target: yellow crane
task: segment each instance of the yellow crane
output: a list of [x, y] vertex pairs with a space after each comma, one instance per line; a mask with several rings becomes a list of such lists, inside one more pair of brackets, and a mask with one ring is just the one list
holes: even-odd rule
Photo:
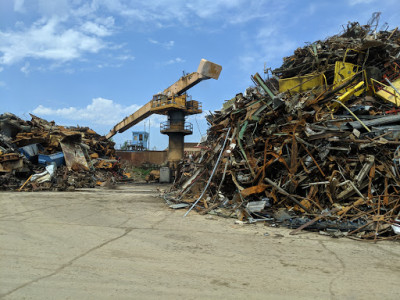
[[168, 115], [168, 121], [160, 124], [160, 133], [169, 135], [168, 161], [171, 167], [177, 166], [175, 164], [183, 158], [184, 150], [184, 136], [189, 135], [193, 133], [193, 127], [191, 123], [185, 122], [186, 115], [198, 114], [202, 112], [202, 107], [201, 102], [189, 99], [185, 92], [202, 81], [212, 78], [218, 80], [222, 67], [219, 65], [201, 58], [201, 60], [197, 71], [183, 76], [177, 81], [162, 92], [153, 96], [152, 100], [144, 105], [135, 112], [114, 126], [106, 136], [109, 139], [117, 133], [121, 133], [153, 114]]

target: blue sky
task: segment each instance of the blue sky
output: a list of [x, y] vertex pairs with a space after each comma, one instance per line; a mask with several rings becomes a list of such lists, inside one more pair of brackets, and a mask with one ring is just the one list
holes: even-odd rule
[[[89, 126], [101, 134], [106, 134], [112, 126], [150, 100], [153, 94], [160, 92], [173, 83], [185, 72], [196, 71], [201, 57], [222, 65], [223, 69], [218, 81], [212, 80], [204, 81], [189, 91], [193, 98], [202, 102], [204, 111], [220, 109], [224, 100], [230, 99], [250, 85], [250, 75], [263, 72], [264, 64], [273, 68], [280, 66], [284, 56], [290, 55], [297, 47], [339, 33], [348, 21], [357, 21], [365, 25], [374, 11], [382, 12], [380, 24], [388, 23], [390, 29], [400, 26], [399, 0], [339, 0], [335, 1], [269, 0], [204, 0], [200, 1], [180, 0], [172, 1], [94, 0], [0, 0], [0, 113], [10, 112], [29, 120], [29, 112], [62, 125]], [[152, 116], [150, 120], [151, 148], [164, 149], [168, 144], [168, 137], [159, 133], [159, 123], [165, 120], [165, 116]], [[194, 135], [186, 137], [186, 141], [199, 141], [201, 133], [206, 134], [207, 126], [203, 115], [198, 115], [187, 120], [194, 124]], [[131, 137], [131, 130], [142, 130], [145, 126], [141, 123], [122, 134], [117, 134], [113, 139], [119, 144]]]

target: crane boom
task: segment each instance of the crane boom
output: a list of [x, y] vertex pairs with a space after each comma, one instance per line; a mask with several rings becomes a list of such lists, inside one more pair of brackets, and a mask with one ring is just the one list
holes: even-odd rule
[[222, 69], [223, 68], [219, 65], [211, 62], [204, 59], [203, 58], [200, 62], [197, 72], [194, 72], [181, 77], [178, 81], [163, 91], [163, 94], [168, 95], [166, 96], [180, 95], [199, 83], [200, 82], [212, 78], [217, 80]]
[[[189, 113], [197, 113], [189, 111], [193, 109], [187, 107], [186, 97], [183, 101], [183, 107], [182, 104], [182, 97], [177, 97], [176, 96], [180, 96], [192, 87], [204, 80], [212, 78], [217, 80], [222, 69], [223, 68], [219, 65], [203, 59], [200, 62], [197, 72], [194, 72], [181, 77], [179, 80], [163, 91], [162, 95], [166, 97], [169, 101], [168, 102], [164, 101], [163, 104], [167, 104], [162, 107], [157, 106], [155, 98], [160, 99], [160, 95], [155, 95], [152, 100], [144, 105], [135, 112], [114, 126], [106, 136], [109, 139], [117, 133], [121, 133], [125, 131], [151, 115], [155, 113], [163, 113], [164, 115], [166, 109], [175, 109], [184, 110]], [[176, 102], [174, 98], [175, 96]]]
[[107, 140], [113, 136], [117, 133], [121, 133], [125, 131], [131, 127], [137, 124], [148, 117], [154, 113], [151, 109], [151, 102], [148, 102], [131, 115], [125, 118], [119, 123], [114, 126], [106, 136]]

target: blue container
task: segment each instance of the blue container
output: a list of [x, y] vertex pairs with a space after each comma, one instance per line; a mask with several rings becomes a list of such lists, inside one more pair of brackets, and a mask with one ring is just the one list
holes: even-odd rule
[[49, 155], [38, 154], [38, 163], [45, 166], [50, 164], [53, 162], [55, 162], [57, 166], [59, 166], [65, 164], [64, 156], [63, 152], [60, 152]]
[[43, 147], [39, 144], [32, 144], [30, 145], [29, 145], [19, 148], [19, 152], [25, 156], [28, 160], [37, 162], [38, 156], [37, 158], [39, 151], [43, 151]]

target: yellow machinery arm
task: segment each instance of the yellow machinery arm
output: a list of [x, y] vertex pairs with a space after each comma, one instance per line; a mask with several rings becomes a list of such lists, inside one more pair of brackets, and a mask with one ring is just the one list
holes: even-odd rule
[[151, 101], [144, 105], [135, 112], [129, 116], [125, 118], [119, 123], [114, 126], [106, 136], [107, 140], [113, 136], [117, 133], [121, 133], [125, 131], [131, 127], [137, 124], [141, 121], [145, 119], [154, 113], [154, 112], [151, 111]]
[[[163, 91], [163, 95], [168, 97], [173, 97], [181, 95], [189, 89], [197, 84], [202, 81], [212, 78], [217, 80], [222, 69], [220, 65], [211, 62], [204, 59], [203, 58], [200, 62], [197, 72], [191, 73], [182, 77], [176, 82], [172, 85]], [[153, 99], [135, 112], [114, 126], [106, 136], [107, 138], [111, 138], [113, 136], [117, 133], [121, 133], [145, 119], [154, 113], [158, 113], [161, 111], [156, 108], [152, 107]], [[172, 104], [170, 108], [173, 109], [176, 105], [178, 109], [182, 109], [182, 106], [178, 107], [178, 103], [176, 104]]]
[[197, 72], [191, 73], [182, 77], [176, 82], [172, 85], [163, 91], [163, 94], [170, 96], [180, 95], [199, 83], [200, 82], [212, 78], [218, 80], [222, 67], [219, 65], [211, 62], [204, 59], [201, 59]]

